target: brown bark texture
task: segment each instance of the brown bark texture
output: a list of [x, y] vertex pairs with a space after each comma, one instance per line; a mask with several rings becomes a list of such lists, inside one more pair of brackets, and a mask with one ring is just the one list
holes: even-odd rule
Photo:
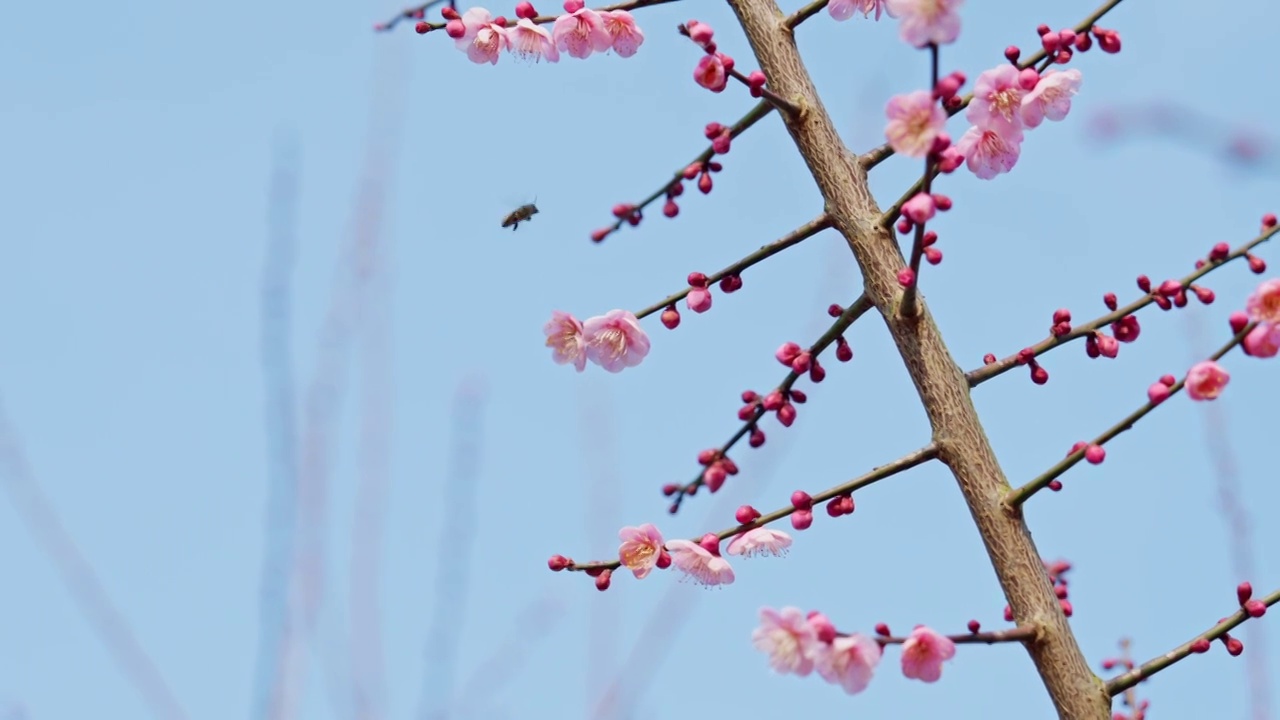
[[919, 297], [915, 314], [906, 318], [898, 312], [903, 292], [896, 278], [906, 263], [891, 230], [881, 226], [881, 213], [870, 191], [865, 170], [843, 144], [814, 87], [784, 17], [774, 0], [728, 0], [743, 28], [771, 90], [800, 109], [797, 114], [779, 113], [822, 193], [833, 225], [846, 239], [861, 270], [866, 293], [884, 319], [925, 408], [941, 460], [949, 467], [966, 501], [1017, 623], [1036, 626], [1037, 636], [1025, 645], [1061, 718], [1069, 720], [1109, 720], [1111, 703], [1103, 682], [1090, 670], [1056, 598], [1037, 550], [1020, 512], [1006, 509], [1001, 500], [1010, 488], [977, 415], [964, 374], [954, 361], [923, 299]]

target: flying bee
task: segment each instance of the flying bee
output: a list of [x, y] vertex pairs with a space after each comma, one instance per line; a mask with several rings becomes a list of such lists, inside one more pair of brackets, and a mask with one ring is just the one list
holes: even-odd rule
[[520, 222], [531, 221], [532, 215], [539, 213], [538, 209], [534, 203], [528, 203], [520, 206], [504, 217], [501, 227], [511, 226], [514, 232], [517, 229]]

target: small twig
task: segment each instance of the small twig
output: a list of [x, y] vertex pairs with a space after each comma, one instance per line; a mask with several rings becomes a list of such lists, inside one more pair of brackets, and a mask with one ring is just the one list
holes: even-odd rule
[[[740, 260], [707, 277], [708, 286], [718, 282], [725, 277], [739, 274], [744, 270], [786, 249], [798, 244], [808, 238], [830, 227], [829, 218], [825, 212], [775, 241], [746, 256]], [[692, 288], [686, 288], [634, 314], [639, 319], [660, 311], [686, 297]]]
[[[1174, 649], [1106, 682], [1106, 690], [1113, 697], [1142, 681], [1184, 659], [1195, 652], [1193, 646], [1200, 640], [1211, 642], [1223, 637], [1231, 630], [1249, 619], [1250, 615], [1245, 609], [1241, 608], [1206, 631]], [[1280, 589], [1261, 599], [1264, 605], [1271, 607], [1280, 601]]]
[[[616, 220], [608, 231], [612, 232], [618, 230], [627, 222], [628, 218], [659, 199], [665, 197], [669, 188], [685, 179], [685, 169], [692, 165], [706, 165], [715, 154], [714, 147], [710, 146], [693, 160], [683, 166], [675, 172], [673, 178], [640, 202], [631, 206], [631, 213]], [[769, 102], [762, 100], [729, 128], [730, 139], [736, 138], [775, 109]]]
[[[838, 496], [847, 495], [886, 478], [910, 469], [936, 458], [938, 454], [937, 444], [931, 443], [885, 465], [878, 467], [859, 477], [811, 496], [814, 507]], [[772, 512], [762, 515], [750, 523], [733, 526], [714, 533], [721, 541], [755, 528], [764, 526], [790, 516], [796, 509], [791, 505], [787, 505]], [[605, 562], [574, 563], [566, 567], [565, 570], [580, 571], [614, 570], [621, 565], [619, 560]], [[692, 538], [692, 542], [698, 542], [700, 538]]]
[[[948, 639], [957, 644], [992, 644], [1014, 642], [1025, 642], [1033, 640], [1037, 634], [1038, 630], [1035, 626], [1027, 625], [997, 631], [993, 631], [947, 635]], [[873, 639], [882, 645], [901, 644], [907, 641], [909, 637], [875, 635]]]
[[[862, 294], [847, 308], [841, 314], [832, 325], [808, 350], [814, 360], [852, 325], [856, 320], [873, 307], [866, 295]], [[718, 455], [722, 457], [739, 441], [750, 433], [767, 412], [761, 407], [757, 407], [752, 417], [744, 423], [732, 437], [718, 449]], [[677, 513], [684, 498], [703, 484], [702, 476], [700, 472], [695, 479], [679, 488], [673, 498], [671, 508], [671, 514]], [[775, 389], [784, 393], [790, 390], [801, 374], [791, 371]]]
[[[413, 20], [421, 20], [425, 15], [425, 11], [434, 6], [442, 4], [447, 1], [451, 7], [455, 7], [455, 0], [432, 0], [426, 3], [406, 9], [388, 21], [374, 26], [374, 31], [383, 32], [391, 30], [402, 21]], [[598, 12], [620, 10], [630, 11], [646, 7], [676, 2], [680, 0], [632, 0], [628, 2], [624, 2], [594, 9]], [[543, 24], [554, 22], [561, 14], [540, 15], [530, 20], [535, 24]], [[446, 25], [446, 22], [426, 22], [428, 31], [443, 29]], [[516, 25], [517, 20], [508, 18], [505, 27], [512, 27]]]
[[[1023, 503], [1031, 496], [1048, 485], [1084, 458], [1087, 446], [1075, 451], [1033, 480], [1018, 488], [1007, 493], [1003, 503], [1010, 508], [1016, 508]], [[1103, 445], [1123, 432], [1133, 427], [1136, 422], [1183, 389], [1185, 382], [1185, 377], [1169, 388], [1169, 395], [1157, 403], [1149, 401], [1141, 407], [1111, 427], [1092, 441], [1092, 445]], [[1257, 323], [1250, 323], [1208, 359], [1217, 361], [1238, 345]]]
[[[913, 317], [916, 313], [916, 301], [918, 292], [920, 264], [923, 256], [924, 246], [925, 222], [915, 225], [912, 249], [909, 264], [912, 275], [911, 283], [906, 287], [899, 308], [900, 314], [904, 317]], [[930, 151], [926, 156], [921, 192], [927, 194], [931, 192], [931, 183], [935, 173], [936, 163]], [[939, 49], [935, 43], [929, 43], [931, 63], [931, 90], [937, 88], [939, 81]], [[901, 204], [896, 208], [900, 212]]]
[[[1033, 357], [1038, 357], [1054, 348], [1080, 338], [1089, 336], [1099, 329], [1130, 315], [1155, 302], [1158, 292], [1154, 291], [1125, 306], [1089, 322], [1073, 327], [1070, 332], [1060, 337], [1051, 335], [1030, 348]], [[1253, 239], [1237, 248], [1220, 261], [1207, 260], [1203, 266], [1178, 281], [1184, 289], [1214, 270], [1238, 258], [1244, 257], [1254, 248], [1272, 238], [1280, 229], [1278, 225], [1267, 229]], [[1025, 362], [1027, 358], [1019, 359], [1019, 352], [993, 363], [970, 371], [965, 374], [972, 388]]]
[[828, 5], [829, 0], [816, 0], [801, 8], [785, 19], [785, 27], [792, 30], [808, 19], [822, 10]]

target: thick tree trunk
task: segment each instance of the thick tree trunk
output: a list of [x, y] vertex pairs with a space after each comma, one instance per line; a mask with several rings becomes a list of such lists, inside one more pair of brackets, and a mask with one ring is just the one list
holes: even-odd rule
[[1104, 685], [1089, 669], [1058, 602], [1021, 513], [1005, 510], [1000, 500], [1009, 487], [976, 413], [963, 372], [954, 362], [927, 307], [921, 299], [912, 318], [897, 313], [903, 293], [896, 276], [905, 263], [892, 232], [880, 226], [880, 212], [869, 189], [866, 174], [841, 141], [802, 62], [792, 34], [774, 0], [728, 0], [744, 29], [772, 91], [801, 109], [798, 117], [780, 113], [821, 191], [834, 227], [844, 235], [862, 271], [866, 294], [884, 318], [926, 410], [942, 460], [952, 472], [967, 503], [1017, 622], [1038, 627], [1037, 638], [1026, 645], [1061, 718], [1072, 720], [1110, 720], [1110, 700]]

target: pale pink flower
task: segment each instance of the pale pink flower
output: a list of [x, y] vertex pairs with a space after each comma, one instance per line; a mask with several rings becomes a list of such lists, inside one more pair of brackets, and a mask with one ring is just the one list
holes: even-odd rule
[[886, 9], [890, 16], [900, 18], [899, 34], [902, 40], [916, 47], [923, 47], [930, 43], [941, 45], [953, 42], [958, 36], [961, 25], [958, 9], [962, 6], [964, 0], [885, 0]]
[[587, 358], [587, 349], [583, 334], [584, 328], [583, 324], [570, 314], [559, 311], [553, 311], [551, 320], [546, 323], [543, 328], [546, 339], [545, 345], [553, 350], [553, 361], [557, 364], [572, 363], [579, 373], [585, 369]]
[[948, 638], [925, 626], [917, 626], [903, 644], [901, 662], [904, 676], [910, 679], [918, 679], [927, 683], [935, 682], [941, 678], [942, 663], [954, 657], [956, 650], [955, 643]]
[[1248, 298], [1246, 302], [1246, 311], [1250, 319], [1258, 322], [1273, 323], [1280, 323], [1280, 278], [1273, 278], [1262, 282]]
[[701, 56], [693, 75], [696, 82], [703, 87], [717, 93], [722, 91], [726, 88], [729, 75], [718, 53]]
[[760, 625], [752, 632], [752, 640], [755, 648], [768, 654], [771, 667], [776, 672], [782, 674], [794, 674], [802, 677], [810, 674], [814, 667], [813, 657], [819, 646], [824, 644], [818, 640], [816, 632], [800, 609], [787, 606], [780, 611], [765, 607], [760, 610]]
[[1082, 75], [1079, 69], [1071, 69], [1066, 71], [1049, 70], [1043, 74], [1034, 89], [1024, 95], [1021, 102], [1020, 114], [1022, 121], [1027, 128], [1035, 128], [1045, 119], [1058, 122], [1066, 117], [1071, 107], [1071, 99], [1078, 91], [1082, 81]]
[[910, 157], [925, 157], [933, 146], [935, 140], [944, 129], [947, 118], [946, 113], [928, 90], [917, 91], [892, 97], [886, 106], [886, 116], [889, 121], [885, 129], [885, 135], [895, 152]]
[[882, 656], [882, 647], [873, 639], [856, 633], [848, 636], [838, 636], [829, 644], [822, 644], [815, 654], [815, 669], [827, 682], [839, 685], [850, 695], [860, 693], [867, 687]]
[[510, 47], [507, 30], [504, 26], [493, 23], [489, 11], [480, 7], [472, 7], [460, 17], [465, 29], [465, 34], [455, 40], [456, 47], [466, 52], [469, 60], [478, 64], [488, 62], [496, 65], [501, 51]]
[[936, 201], [930, 193], [919, 192], [901, 206], [901, 214], [917, 225], [923, 224], [934, 217], [937, 209]]
[[749, 557], [761, 555], [784, 556], [792, 543], [792, 538], [785, 532], [765, 527], [758, 527], [736, 535], [729, 543], [727, 549], [728, 554]]
[[876, 22], [880, 19], [886, 0], [831, 0], [827, 8], [831, 17], [837, 21], [844, 21], [852, 17], [856, 11], [861, 11], [866, 18], [874, 10]]
[[966, 112], [966, 118], [974, 125], [980, 128], [993, 131], [1005, 137], [1010, 137], [1021, 134], [1023, 98], [1026, 92], [1019, 83], [1019, 70], [1010, 63], [1003, 63], [981, 73], [975, 82], [972, 100]]
[[597, 11], [584, 7], [570, 14], [561, 15], [554, 22], [552, 36], [558, 49], [566, 51], [572, 57], [581, 59], [589, 56], [594, 52], [604, 52], [612, 48], [613, 38], [605, 28], [604, 20]]
[[1221, 393], [1230, 380], [1229, 373], [1217, 363], [1211, 360], [1207, 360], [1198, 363], [1190, 369], [1185, 379], [1185, 387], [1191, 399], [1199, 401], [1216, 399]]
[[600, 11], [604, 27], [612, 39], [612, 48], [621, 57], [625, 58], [633, 56], [644, 41], [644, 34], [636, 24], [632, 15], [626, 10]]
[[728, 562], [721, 557], [714, 555], [700, 544], [686, 540], [674, 540], [666, 542], [665, 546], [671, 558], [673, 565], [701, 584], [708, 586], [731, 584], [734, 580], [734, 573]]
[[623, 527], [619, 532], [619, 538], [622, 542], [619, 548], [619, 557], [621, 564], [631, 570], [637, 579], [644, 579], [657, 564], [664, 540], [661, 534], [654, 525], [647, 523], [638, 526]]
[[559, 54], [550, 32], [526, 18], [520, 18], [515, 27], [510, 29], [507, 35], [511, 53], [523, 59], [531, 59], [534, 63], [544, 58], [551, 62], [558, 62]]
[[1010, 138], [993, 131], [972, 126], [956, 144], [958, 151], [964, 155], [968, 167], [979, 179], [991, 179], [999, 174], [1009, 172], [1015, 166], [1019, 156], [1022, 134], [1020, 130]]
[[1260, 323], [1243, 338], [1242, 344], [1247, 353], [1251, 356], [1263, 359], [1274, 357], [1280, 352], [1280, 324]]
[[703, 313], [710, 309], [712, 305], [712, 297], [709, 289], [701, 287], [691, 287], [686, 297], [687, 307], [691, 310], [697, 313]]
[[616, 309], [603, 315], [590, 318], [583, 323], [583, 334], [585, 338], [587, 358], [613, 374], [625, 368], [638, 365], [650, 351], [650, 342], [635, 316], [628, 311]]

